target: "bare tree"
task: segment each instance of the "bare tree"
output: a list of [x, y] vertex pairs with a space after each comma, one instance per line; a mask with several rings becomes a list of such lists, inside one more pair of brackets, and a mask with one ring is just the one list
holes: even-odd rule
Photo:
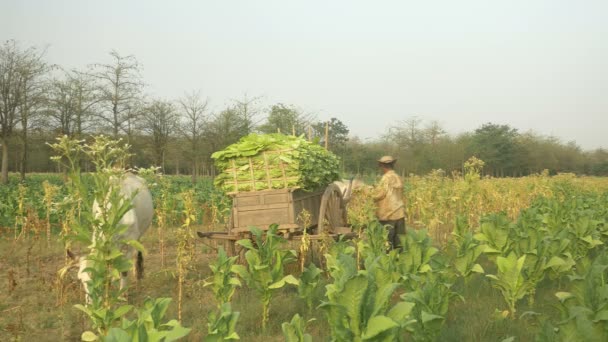
[[427, 124], [424, 133], [428, 141], [431, 145], [433, 148], [437, 145], [439, 138], [440, 138], [446, 134], [446, 132], [441, 126], [439, 122], [435, 120], [433, 120]]
[[49, 65], [43, 61], [44, 52], [33, 51], [24, 61], [20, 70], [22, 79], [23, 91], [22, 90], [23, 98], [20, 107], [21, 139], [23, 148], [20, 163], [20, 175], [22, 180], [25, 179], [25, 174], [27, 170], [29, 141], [28, 134], [30, 127], [38, 117], [45, 103], [47, 87], [48, 82], [42, 78], [50, 69]]
[[181, 109], [181, 120], [180, 131], [190, 144], [190, 156], [192, 171], [192, 182], [194, 183], [200, 171], [200, 159], [205, 125], [207, 120], [206, 113], [208, 105], [208, 100], [203, 100], [201, 97], [200, 92], [194, 92], [185, 95], [179, 102]]
[[232, 108], [241, 118], [243, 122], [243, 130], [248, 134], [253, 132], [258, 124], [260, 123], [261, 119], [259, 118], [260, 110], [258, 106], [258, 103], [261, 97], [255, 97], [251, 98], [245, 93], [241, 99], [234, 99]]
[[27, 157], [28, 139], [27, 135], [32, 114], [37, 112], [42, 100], [42, 89], [41, 76], [48, 71], [48, 65], [43, 61], [44, 51], [40, 51], [33, 47], [22, 50], [14, 40], [8, 40], [0, 48], [0, 142], [2, 146], [2, 162], [0, 182], [8, 183], [8, 167], [9, 139], [13, 134], [16, 126], [20, 124], [21, 128], [20, 137], [24, 147], [20, 162], [21, 177], [25, 176]]
[[89, 129], [92, 122], [94, 107], [99, 101], [93, 84], [91, 78], [87, 75], [82, 73], [65, 71], [61, 78], [56, 78], [52, 80], [49, 88], [46, 115], [50, 127], [61, 134], [70, 136], [81, 137], [83, 133]]
[[142, 130], [148, 134], [152, 140], [152, 149], [156, 165], [160, 165], [164, 173], [165, 170], [165, 161], [166, 153], [170, 137], [175, 131], [178, 125], [178, 117], [172, 103], [167, 101], [155, 100], [144, 109], [142, 119]]
[[99, 116], [111, 129], [115, 138], [121, 133], [125, 133], [130, 139], [134, 122], [141, 113], [140, 106], [143, 84], [141, 76], [141, 67], [135, 57], [131, 55], [127, 56], [121, 56], [115, 51], [111, 51], [110, 55], [114, 61], [109, 64], [97, 64], [93, 66], [93, 71], [90, 75], [96, 79], [98, 83], [100, 94], [100, 103], [101, 111]]

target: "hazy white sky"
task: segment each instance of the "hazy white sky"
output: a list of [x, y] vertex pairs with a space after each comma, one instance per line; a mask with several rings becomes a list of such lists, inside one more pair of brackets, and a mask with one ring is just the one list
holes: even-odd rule
[[324, 119], [334, 116], [346, 123], [353, 133], [364, 138], [378, 136], [392, 123], [414, 116], [427, 120], [438, 120], [450, 134], [472, 130], [487, 122], [508, 124], [522, 131], [532, 129], [540, 133], [575, 141], [584, 148], [608, 147], [608, 30], [608, 1], [517, 0], [375, 1], [332, 0], [318, 1], [229, 1], [116, 1], [0, 0], [0, 40], [15, 39], [25, 45], [48, 46], [48, 60], [68, 68], [81, 68], [88, 64], [107, 61], [109, 51], [114, 48], [123, 55], [134, 54], [143, 65], [149, 94], [171, 99], [179, 97], [186, 91], [200, 89], [217, 111], [230, 100], [244, 95], [263, 96], [264, 105], [280, 102], [295, 105]]

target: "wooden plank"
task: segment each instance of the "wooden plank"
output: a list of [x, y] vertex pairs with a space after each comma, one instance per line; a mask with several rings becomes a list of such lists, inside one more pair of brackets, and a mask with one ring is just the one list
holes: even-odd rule
[[197, 235], [201, 238], [207, 238], [215, 240], [237, 240], [238, 236], [233, 234], [229, 234], [225, 232], [197, 232]]
[[288, 203], [277, 203], [273, 204], [266, 204], [258, 205], [240, 206], [239, 208], [239, 212], [244, 213], [242, 212], [259, 211], [261, 212], [266, 210], [281, 209], [286, 209], [290, 206], [289, 205]]
[[[294, 229], [294, 231], [300, 231], [299, 226], [295, 224], [282, 224], [277, 228], [280, 230], [285, 230]], [[242, 227], [233, 229], [233, 233], [238, 233], [249, 232], [251, 227]], [[268, 230], [270, 226], [271, 225], [266, 225], [262, 226], [256, 226], [256, 228], [258, 228], [262, 230]]]

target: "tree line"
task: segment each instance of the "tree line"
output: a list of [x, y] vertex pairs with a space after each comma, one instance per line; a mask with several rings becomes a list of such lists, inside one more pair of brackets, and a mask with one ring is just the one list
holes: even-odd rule
[[[532, 132], [521, 133], [508, 125], [484, 124], [475, 131], [451, 136], [437, 122], [411, 117], [389, 128], [386, 134], [376, 139], [364, 141], [351, 135], [347, 126], [338, 118], [320, 122], [313, 113], [307, 113], [292, 105], [279, 103], [263, 109], [259, 98], [245, 96], [233, 100], [221, 110], [212, 111], [207, 98], [198, 91], [192, 91], [177, 99], [168, 99], [147, 95], [141, 65], [135, 56], [126, 56], [111, 50], [108, 63], [94, 63], [81, 70], [66, 69], [45, 61], [45, 50], [34, 47], [22, 47], [18, 41], [10, 40], [0, 45], [0, 143], [2, 147], [1, 182], [8, 182], [8, 171], [19, 172], [24, 179], [27, 172], [43, 172], [56, 171], [56, 165], [49, 160], [51, 152], [46, 144], [61, 134], [84, 140], [95, 134], [104, 134], [121, 139], [132, 146], [132, 166], [147, 167], [152, 165], [159, 166], [165, 173], [186, 173], [195, 178], [201, 175], [214, 175], [212, 153], [253, 132], [303, 135], [327, 147], [342, 158], [344, 173], [363, 174], [375, 172], [377, 157], [393, 153], [399, 160], [398, 171], [404, 174], [422, 174], [439, 168], [447, 172], [459, 171], [470, 156], [476, 156], [486, 162], [484, 173], [494, 176], [522, 176], [548, 169], [551, 173], [572, 172], [580, 174], [608, 175], [608, 150], [584, 151], [573, 142], [565, 143], [554, 137], [545, 137]], [[83, 167], [86, 171], [90, 166], [85, 163]]]

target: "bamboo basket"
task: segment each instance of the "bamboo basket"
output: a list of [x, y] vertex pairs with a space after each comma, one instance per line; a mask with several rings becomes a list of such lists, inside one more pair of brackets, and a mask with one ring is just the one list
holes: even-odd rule
[[[259, 191], [256, 188], [256, 184], [262, 183], [266, 183], [267, 187], [267, 190], [275, 190], [277, 189], [272, 187], [273, 182], [279, 182], [283, 184], [283, 188], [298, 189], [298, 186], [289, 186], [290, 181], [298, 181], [300, 177], [288, 177], [286, 171], [287, 165], [284, 161], [279, 160], [278, 166], [281, 171], [281, 176], [277, 177], [271, 177], [271, 169], [274, 169], [277, 165], [270, 165], [269, 160], [269, 156], [294, 151], [291, 149], [287, 150], [265, 151], [261, 152], [264, 162], [262, 170], [266, 172], [264, 180], [256, 179], [255, 172], [261, 169], [254, 169], [254, 164], [253, 157], [232, 158], [230, 161], [232, 167], [224, 170], [223, 172], [231, 174], [231, 180], [226, 180], [224, 184], [232, 187], [236, 190], [228, 193], [230, 196], [244, 191], [239, 191], [239, 185], [247, 184], [252, 189], [247, 192]], [[242, 179], [243, 174], [236, 165], [237, 159], [246, 159], [249, 166], [249, 178], [245, 180]]]

